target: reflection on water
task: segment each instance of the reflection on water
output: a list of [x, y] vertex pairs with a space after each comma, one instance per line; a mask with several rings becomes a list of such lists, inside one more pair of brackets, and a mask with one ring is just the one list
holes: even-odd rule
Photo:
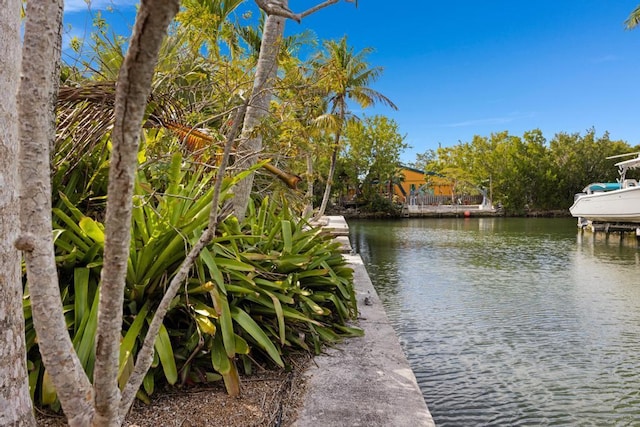
[[402, 343], [436, 423], [440, 426], [511, 425], [640, 425], [640, 258], [635, 242], [601, 241], [578, 231], [574, 220], [568, 219], [416, 219], [397, 221], [349, 221], [353, 247], [362, 257]]

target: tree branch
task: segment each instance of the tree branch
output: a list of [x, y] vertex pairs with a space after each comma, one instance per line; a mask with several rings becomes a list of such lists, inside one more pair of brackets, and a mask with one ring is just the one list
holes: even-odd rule
[[[341, 0], [328, 0], [309, 9], [301, 13], [297, 14], [293, 12], [287, 7], [284, 6], [280, 1], [274, 0], [255, 0], [256, 4], [269, 15], [275, 15], [292, 19], [299, 23], [300, 23], [302, 19], [316, 12], [317, 11], [339, 2]], [[345, 0], [349, 2], [353, 0]]]
[[339, 2], [341, 0], [328, 0], [326, 1], [309, 9], [299, 14], [300, 18], [303, 18], [312, 14], [319, 10]]
[[274, 0], [255, 0], [256, 4], [269, 15], [273, 15], [292, 19], [299, 23], [301, 20], [301, 16], [293, 13], [289, 8], [283, 5], [280, 1]]

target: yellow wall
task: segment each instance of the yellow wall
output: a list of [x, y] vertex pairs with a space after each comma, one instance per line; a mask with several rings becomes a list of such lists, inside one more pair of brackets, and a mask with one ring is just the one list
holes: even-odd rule
[[[425, 173], [415, 169], [407, 168], [401, 168], [401, 173], [404, 177], [404, 180], [400, 183], [407, 197], [410, 197], [412, 185], [416, 192], [424, 185], [427, 183]], [[428, 187], [433, 191], [432, 194], [438, 196], [451, 196], [452, 184], [445, 179], [429, 176], [431, 183]], [[402, 202], [404, 200], [404, 196], [399, 188], [395, 185], [394, 190], [394, 194], [398, 196]]]
[[[400, 173], [404, 176], [404, 180], [400, 182], [400, 184], [408, 198], [410, 194], [412, 186], [412, 184], [415, 192], [426, 183], [425, 178], [425, 174], [416, 170], [404, 168], [402, 168]], [[397, 186], [394, 189], [394, 194], [398, 195], [399, 197], [403, 197], [403, 194]]]

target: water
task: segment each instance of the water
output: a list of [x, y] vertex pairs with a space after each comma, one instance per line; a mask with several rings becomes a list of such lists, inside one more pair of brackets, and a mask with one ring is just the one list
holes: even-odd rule
[[528, 219], [474, 218], [468, 219], [416, 219], [393, 221], [349, 221], [352, 246], [360, 253], [405, 351], [435, 421], [440, 426], [521, 425], [640, 426], [640, 252], [635, 245], [595, 240], [591, 234], [580, 235], [573, 219]]

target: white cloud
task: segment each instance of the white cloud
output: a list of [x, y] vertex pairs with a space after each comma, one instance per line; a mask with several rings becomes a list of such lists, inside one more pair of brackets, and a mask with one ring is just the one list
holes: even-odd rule
[[64, 3], [64, 13], [84, 12], [91, 10], [95, 11], [100, 10], [105, 10], [109, 8], [116, 9], [120, 9], [129, 8], [139, 3], [138, 0], [66, 0]]
[[453, 128], [462, 127], [476, 126], [487, 125], [493, 125], [509, 123], [521, 119], [534, 117], [535, 113], [513, 113], [506, 116], [469, 120], [455, 123], [445, 124], [444, 127], [455, 127]]
[[611, 54], [608, 54], [603, 56], [591, 59], [593, 63], [596, 63], [615, 62], [620, 60], [621, 58], [615, 55]]

